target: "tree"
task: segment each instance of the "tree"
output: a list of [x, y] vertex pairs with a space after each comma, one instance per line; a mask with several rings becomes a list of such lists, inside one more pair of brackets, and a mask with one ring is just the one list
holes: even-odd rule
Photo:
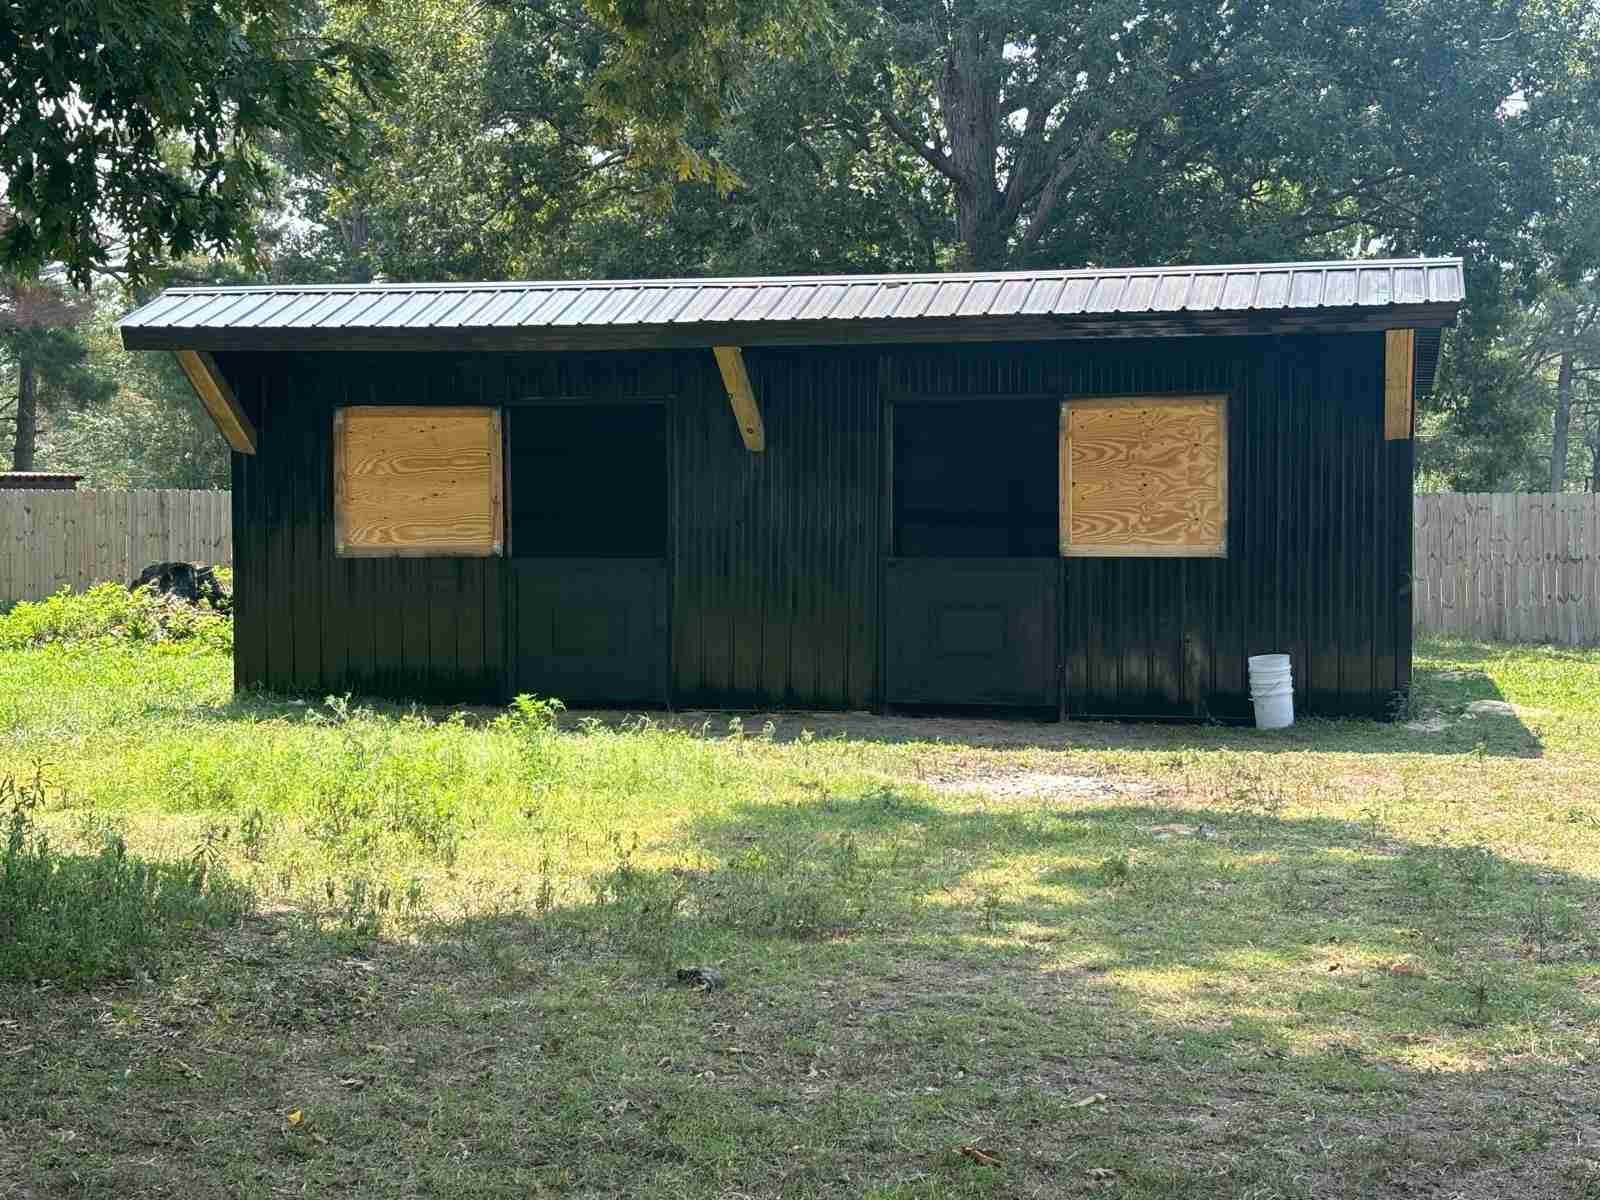
[[41, 407], [87, 406], [108, 398], [115, 385], [97, 376], [88, 366], [88, 351], [77, 329], [91, 313], [93, 306], [69, 296], [60, 287], [24, 279], [13, 279], [0, 288], [0, 376], [14, 382], [14, 400], [8, 406], [13, 429], [11, 470], [26, 471], [34, 470]]
[[231, 468], [229, 450], [171, 355], [122, 350], [114, 321], [128, 306], [118, 290], [104, 285], [98, 290], [96, 312], [82, 332], [89, 355], [86, 367], [114, 391], [106, 401], [87, 407], [58, 409], [40, 435], [40, 456], [54, 465], [67, 465], [86, 476], [85, 486], [104, 488], [228, 488]]
[[254, 211], [270, 193], [273, 178], [261, 146], [267, 136], [286, 136], [311, 163], [347, 162], [355, 123], [389, 80], [388, 54], [358, 36], [330, 38], [318, 31], [313, 0], [10, 0], [0, 28], [0, 140], [0, 168], [5, 210], [0, 223], [0, 268], [28, 277], [55, 261], [82, 287], [100, 270], [115, 269], [138, 281], [167, 257], [198, 251], [251, 253]]

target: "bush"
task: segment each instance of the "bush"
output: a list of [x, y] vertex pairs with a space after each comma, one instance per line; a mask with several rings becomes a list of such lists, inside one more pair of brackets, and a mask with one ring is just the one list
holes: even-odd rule
[[147, 862], [129, 854], [120, 836], [107, 832], [98, 854], [69, 854], [58, 849], [34, 823], [33, 812], [44, 800], [44, 782], [38, 774], [20, 783], [12, 776], [0, 780], [0, 977], [25, 983], [50, 982], [78, 987], [160, 968], [184, 932], [234, 922], [250, 908], [246, 891], [217, 872], [210, 857], [198, 850], [191, 861], [172, 863]]
[[187, 643], [211, 649], [232, 651], [232, 621], [222, 613], [144, 588], [130, 590], [110, 581], [76, 594], [65, 588], [42, 601], [22, 601], [0, 616], [0, 649], [18, 649], [53, 643], [73, 643], [106, 639], [148, 643]]

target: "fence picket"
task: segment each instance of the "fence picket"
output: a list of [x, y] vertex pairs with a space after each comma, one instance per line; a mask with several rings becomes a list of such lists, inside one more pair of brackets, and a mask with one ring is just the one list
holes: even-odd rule
[[1418, 632], [1579, 645], [1600, 642], [1600, 495], [1435, 494], [1414, 496], [1414, 622]]
[[231, 499], [228, 493], [174, 490], [165, 492], [0, 490], [0, 609], [22, 600], [40, 600], [64, 585], [80, 590], [107, 579], [127, 583], [152, 562], [178, 560], [231, 565]]

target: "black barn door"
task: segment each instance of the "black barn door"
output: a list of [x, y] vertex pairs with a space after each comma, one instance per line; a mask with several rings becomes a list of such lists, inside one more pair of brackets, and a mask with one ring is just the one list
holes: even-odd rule
[[897, 401], [893, 407], [893, 544], [886, 574], [886, 697], [888, 704], [907, 706], [997, 706], [1056, 709], [1059, 703], [1059, 590], [1061, 574], [1057, 549], [1057, 402], [1049, 397]]
[[508, 493], [510, 539], [511, 691], [557, 697], [569, 705], [665, 705], [668, 697], [668, 611], [667, 578], [668, 465], [666, 408], [660, 403], [591, 403], [519, 405], [508, 410]]

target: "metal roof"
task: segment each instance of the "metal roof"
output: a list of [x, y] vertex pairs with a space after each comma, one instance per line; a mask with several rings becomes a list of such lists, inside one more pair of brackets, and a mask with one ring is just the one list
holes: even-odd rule
[[1289, 329], [1368, 329], [1403, 324], [1431, 328], [1451, 323], [1464, 294], [1462, 260], [1447, 258], [1061, 271], [589, 281], [172, 288], [123, 318], [120, 327], [126, 347], [206, 349], [389, 348], [581, 348], [785, 344], [1181, 334]]

